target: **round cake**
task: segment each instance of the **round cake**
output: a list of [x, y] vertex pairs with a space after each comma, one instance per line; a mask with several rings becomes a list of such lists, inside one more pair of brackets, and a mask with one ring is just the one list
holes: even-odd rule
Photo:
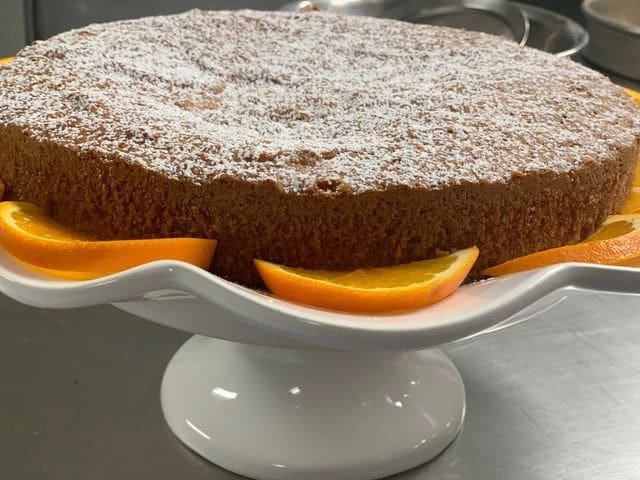
[[630, 189], [640, 142], [640, 114], [626, 94], [602, 75], [575, 63], [486, 34], [387, 20], [317, 12], [191, 11], [185, 14], [95, 25], [62, 34], [24, 49], [11, 64], [0, 68], [0, 178], [6, 185], [8, 198], [34, 202], [63, 224], [101, 239], [191, 236], [218, 239], [212, 272], [249, 286], [261, 286], [252, 261], [254, 257], [290, 266], [337, 270], [393, 265], [428, 258], [477, 244], [481, 252], [473, 279], [482, 268], [531, 252], [581, 240], [593, 232], [606, 216], [620, 210]]

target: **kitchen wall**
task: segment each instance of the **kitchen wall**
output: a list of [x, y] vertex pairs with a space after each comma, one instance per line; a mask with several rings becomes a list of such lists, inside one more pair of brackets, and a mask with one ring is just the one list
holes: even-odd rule
[[19, 50], [26, 43], [26, 25], [25, 14], [23, 4], [23, 0], [0, 0], [0, 57], [10, 56]]
[[151, 15], [175, 13], [198, 7], [209, 9], [228, 9], [247, 8], [276, 9], [288, 0], [83, 0], [0, 0], [0, 57], [12, 55], [33, 38], [44, 39], [61, 32], [90, 23]]
[[275, 9], [287, 2], [286, 0], [142, 0], [134, 1], [130, 0], [33, 0], [33, 13], [36, 38], [46, 38], [56, 33], [89, 23], [153, 15], [176, 13], [185, 11], [192, 8], [221, 9], [255, 8], [266, 9]]
[[[13, 54], [32, 38], [44, 39], [63, 31], [90, 23], [157, 14], [174, 13], [197, 7], [212, 9], [252, 8], [269, 9], [276, 9], [288, 0], [0, 0], [0, 57]], [[580, 0], [520, 0], [525, 2], [552, 9], [579, 20], [581, 19]]]

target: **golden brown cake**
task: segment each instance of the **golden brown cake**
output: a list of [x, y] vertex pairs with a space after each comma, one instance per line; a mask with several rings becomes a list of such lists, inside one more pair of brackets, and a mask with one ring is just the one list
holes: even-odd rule
[[6, 183], [8, 197], [37, 203], [61, 223], [102, 239], [195, 236], [219, 240], [212, 272], [252, 287], [260, 284], [251, 260], [259, 258], [291, 266], [340, 270], [391, 265], [430, 257], [476, 244], [482, 252], [476, 270], [534, 251], [577, 241], [592, 233], [605, 217], [620, 209], [630, 188], [640, 140], [640, 114], [621, 89], [599, 74], [577, 64], [485, 34], [386, 20], [324, 13], [210, 12], [195, 10], [179, 15], [95, 25], [63, 34], [23, 49], [11, 65], [0, 67], [0, 178]]

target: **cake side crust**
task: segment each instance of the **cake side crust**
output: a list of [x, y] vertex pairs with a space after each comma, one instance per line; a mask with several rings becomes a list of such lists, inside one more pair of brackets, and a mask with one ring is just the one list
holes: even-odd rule
[[275, 182], [247, 183], [230, 176], [202, 185], [171, 179], [116, 158], [106, 159], [34, 139], [19, 128], [0, 126], [0, 176], [7, 186], [7, 197], [35, 203], [62, 224], [102, 239], [189, 236], [218, 239], [218, 247], [211, 271], [230, 280], [254, 287], [263, 286], [252, 264], [255, 257], [290, 266], [344, 270], [375, 266], [388, 266], [432, 257], [476, 244], [482, 252], [471, 278], [477, 278], [481, 269], [527, 253], [576, 242], [593, 233], [607, 216], [620, 211], [630, 190], [639, 150], [638, 142], [620, 150], [608, 160], [586, 164], [572, 172], [557, 174], [552, 172], [514, 175], [510, 182], [463, 183], [440, 189], [397, 187], [382, 192], [374, 191], [357, 194], [346, 192], [328, 195], [321, 191], [305, 194], [291, 194], [283, 191]]

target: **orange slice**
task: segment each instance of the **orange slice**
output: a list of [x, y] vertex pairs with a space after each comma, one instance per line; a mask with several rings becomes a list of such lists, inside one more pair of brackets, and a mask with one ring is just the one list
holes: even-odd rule
[[640, 107], [640, 92], [627, 88], [623, 88], [626, 93], [634, 100], [639, 107]]
[[296, 302], [327, 309], [357, 312], [378, 312], [414, 309], [426, 306], [439, 301], [453, 293], [464, 280], [478, 257], [478, 249], [473, 247], [445, 257], [383, 268], [362, 269], [348, 272], [337, 272], [286, 267], [260, 260], [255, 261], [256, 267], [266, 285], [276, 296]]
[[87, 236], [81, 235], [64, 227], [47, 217], [34, 205], [22, 202], [0, 202], [0, 246], [16, 258], [39, 269], [46, 269], [48, 274], [78, 279], [93, 278], [113, 273], [155, 260], [170, 259], [184, 261], [203, 268], [209, 268], [215, 249], [215, 241], [191, 238], [172, 238], [141, 240], [96, 241]]
[[599, 230], [593, 235], [582, 242], [574, 245], [560, 247], [538, 252], [511, 260], [482, 271], [483, 275], [492, 276], [497, 276], [529, 270], [559, 263], [572, 262], [592, 263], [610, 265], [635, 265], [640, 260], [640, 213], [631, 215], [616, 215], [608, 217]]

